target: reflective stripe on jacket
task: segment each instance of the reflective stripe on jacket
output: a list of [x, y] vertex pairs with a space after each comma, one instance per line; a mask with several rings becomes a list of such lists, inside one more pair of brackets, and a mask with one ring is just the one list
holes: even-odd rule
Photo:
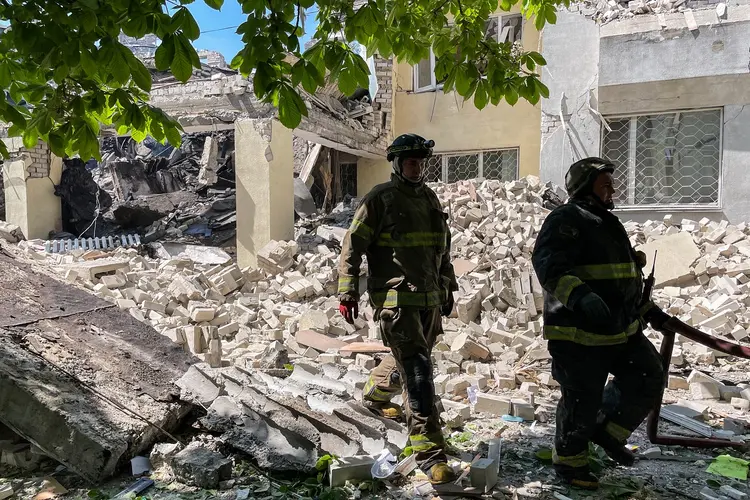
[[393, 175], [391, 181], [377, 186], [364, 197], [355, 214], [354, 219], [343, 241], [339, 269], [338, 294], [357, 294], [362, 255], [366, 255], [369, 273], [368, 286], [371, 301], [375, 307], [389, 308], [402, 306], [431, 307], [442, 305], [447, 299], [448, 292], [458, 289], [454, 272], [450, 259], [450, 234], [447, 222], [447, 214], [443, 211], [436, 194], [428, 186], [411, 187]]
[[[636, 257], [625, 230], [618, 218], [610, 212], [584, 200], [572, 200], [548, 215], [538, 236], [531, 262], [545, 291], [544, 320], [544, 337], [550, 340], [566, 340], [585, 345], [611, 345], [624, 343], [629, 336], [641, 331], [642, 325], [640, 306], [643, 287], [642, 273], [636, 262]], [[573, 312], [577, 301], [589, 292], [597, 293], [608, 306], [612, 314], [612, 324], [605, 331], [593, 325], [587, 318]]]

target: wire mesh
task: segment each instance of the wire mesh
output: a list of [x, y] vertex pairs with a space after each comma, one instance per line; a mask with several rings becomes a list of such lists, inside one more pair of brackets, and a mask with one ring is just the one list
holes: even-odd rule
[[511, 181], [517, 179], [518, 157], [518, 149], [509, 149], [507, 150], [488, 151], [483, 153], [483, 177], [487, 179], [506, 181]]
[[479, 154], [468, 154], [470, 155], [451, 156], [447, 156], [447, 182], [450, 183], [462, 180], [474, 179], [479, 177]]
[[608, 121], [612, 130], [603, 132], [602, 154], [616, 165], [615, 176], [616, 202], [629, 205], [697, 205], [714, 204], [718, 202], [721, 155], [721, 110], [704, 110], [633, 117]]
[[438, 182], [442, 180], [442, 156], [436, 155], [438, 156], [432, 156], [427, 159], [424, 169], [424, 177], [426, 182]]

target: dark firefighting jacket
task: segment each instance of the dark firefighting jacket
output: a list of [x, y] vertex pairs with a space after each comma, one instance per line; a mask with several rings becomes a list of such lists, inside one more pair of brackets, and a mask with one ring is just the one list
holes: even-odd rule
[[[545, 291], [544, 308], [544, 337], [549, 340], [565, 340], [587, 345], [610, 345], [624, 343], [628, 337], [641, 331], [643, 324], [639, 308], [643, 291], [643, 275], [624, 227], [615, 215], [590, 201], [574, 199], [550, 213], [546, 219], [538, 236], [531, 262]], [[575, 311], [577, 301], [590, 292], [598, 294], [611, 310], [612, 322], [605, 327], [595, 326], [590, 319]]]
[[447, 222], [448, 215], [444, 212], [434, 191], [422, 184], [416, 187], [409, 185], [393, 174], [391, 181], [374, 187], [362, 200], [342, 244], [342, 253], [340, 258], [338, 294], [357, 297], [360, 268], [362, 256], [366, 255], [369, 274], [368, 279], [368, 290], [373, 306], [391, 308], [403, 306], [433, 307], [445, 304], [449, 292], [458, 289], [454, 271], [450, 259], [450, 233]]

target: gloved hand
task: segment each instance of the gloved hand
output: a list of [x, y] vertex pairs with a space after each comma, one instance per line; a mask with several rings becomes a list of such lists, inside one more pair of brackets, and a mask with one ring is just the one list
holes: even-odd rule
[[447, 301], [442, 305], [441, 310], [441, 314], [445, 317], [449, 317], [453, 310], [455, 299], [454, 301], [453, 293], [449, 291]]
[[578, 300], [575, 306], [575, 312], [576, 312], [586, 317], [591, 324], [599, 326], [609, 325], [612, 321], [611, 311], [607, 305], [601, 297], [595, 293], [589, 292]]
[[353, 324], [355, 319], [358, 317], [358, 302], [356, 301], [346, 300], [342, 299], [340, 303], [339, 310], [341, 314], [344, 318], [349, 324]]

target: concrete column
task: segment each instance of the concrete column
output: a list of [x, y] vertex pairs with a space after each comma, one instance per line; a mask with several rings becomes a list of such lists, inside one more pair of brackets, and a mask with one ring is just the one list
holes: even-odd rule
[[62, 231], [61, 199], [54, 194], [55, 186], [60, 183], [62, 171], [62, 159], [51, 154], [46, 145], [42, 143], [30, 150], [21, 149], [19, 138], [3, 139], [12, 156], [10, 160], [3, 161], [4, 186], [6, 207], [6, 221], [18, 225], [27, 239], [48, 239], [49, 231]]
[[294, 236], [293, 132], [274, 119], [240, 119], [235, 122], [235, 166], [237, 190], [237, 257], [240, 267], [257, 267], [257, 252], [271, 240], [291, 240]]

